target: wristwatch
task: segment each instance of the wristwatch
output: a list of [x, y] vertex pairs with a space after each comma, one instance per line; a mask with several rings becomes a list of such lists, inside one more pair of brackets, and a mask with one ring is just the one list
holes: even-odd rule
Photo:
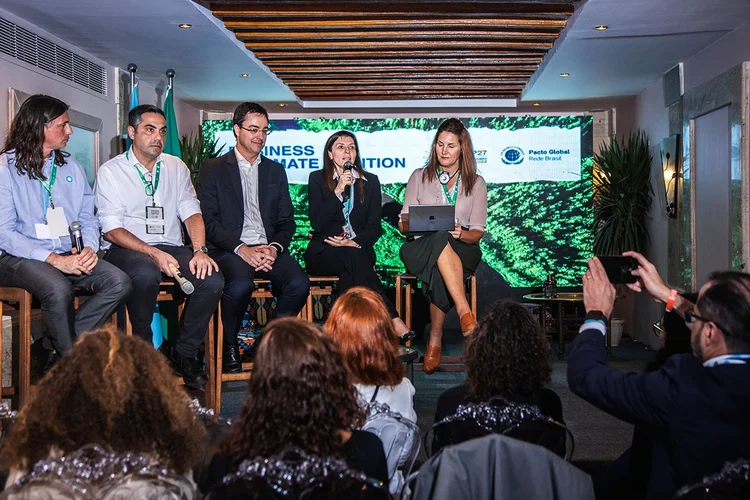
[[193, 250], [194, 254], [198, 253], [199, 252], [206, 254], [208, 253], [208, 251], [207, 247], [203, 246], [201, 247], [194, 247]]
[[604, 315], [602, 311], [594, 310], [591, 311], [587, 312], [586, 317], [585, 315], [585, 320], [594, 320], [603, 321], [606, 326], [608, 323], [608, 318]]

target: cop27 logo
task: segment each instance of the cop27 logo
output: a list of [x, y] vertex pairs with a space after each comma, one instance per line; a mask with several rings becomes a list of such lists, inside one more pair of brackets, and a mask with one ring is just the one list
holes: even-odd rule
[[524, 157], [524, 153], [522, 149], [518, 147], [514, 146], [509, 146], [502, 150], [501, 156], [501, 160], [504, 164], [509, 165], [517, 165], [523, 162]]

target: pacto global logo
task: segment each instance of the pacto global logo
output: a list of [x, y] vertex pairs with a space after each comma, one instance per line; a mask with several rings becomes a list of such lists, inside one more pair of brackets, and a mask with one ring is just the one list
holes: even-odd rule
[[518, 147], [514, 146], [509, 146], [504, 149], [501, 154], [501, 159], [504, 164], [509, 165], [517, 165], [523, 162], [524, 157], [524, 153], [522, 149]]

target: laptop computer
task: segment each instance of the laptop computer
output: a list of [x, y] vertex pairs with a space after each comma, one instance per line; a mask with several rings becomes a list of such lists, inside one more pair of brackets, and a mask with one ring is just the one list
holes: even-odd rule
[[439, 205], [409, 205], [409, 235], [430, 233], [437, 231], [452, 231], [455, 227], [455, 205], [443, 204]]

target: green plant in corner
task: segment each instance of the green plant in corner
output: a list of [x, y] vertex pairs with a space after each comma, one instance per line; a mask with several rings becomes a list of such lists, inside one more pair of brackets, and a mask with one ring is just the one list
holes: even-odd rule
[[650, 244], [646, 223], [652, 203], [653, 191], [650, 180], [652, 158], [648, 139], [644, 131], [639, 131], [631, 133], [625, 145], [615, 137], [609, 143], [602, 146], [599, 153], [594, 155], [593, 183], [594, 187], [594, 253], [598, 255], [620, 255], [623, 251], [632, 250], [644, 253]]
[[218, 146], [218, 138], [211, 141], [206, 141], [201, 133], [194, 135], [192, 133], [188, 136], [183, 134], [180, 144], [182, 158], [190, 171], [193, 184], [196, 185], [201, 166], [205, 161], [219, 156], [222, 148]]

